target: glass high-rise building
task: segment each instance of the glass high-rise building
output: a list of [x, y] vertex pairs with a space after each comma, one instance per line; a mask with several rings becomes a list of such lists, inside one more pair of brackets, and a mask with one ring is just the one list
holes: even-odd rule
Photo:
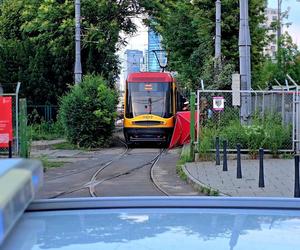
[[141, 70], [141, 65], [143, 61], [143, 52], [139, 50], [126, 50], [125, 53], [125, 79], [131, 73], [136, 72], [140, 72]]
[[162, 66], [163, 64], [164, 66], [166, 59], [166, 55], [164, 51], [163, 50], [161, 43], [161, 36], [149, 28], [148, 31], [148, 71], [153, 72], [157, 72], [161, 71], [161, 69], [157, 59], [154, 51], [156, 51], [156, 54]]

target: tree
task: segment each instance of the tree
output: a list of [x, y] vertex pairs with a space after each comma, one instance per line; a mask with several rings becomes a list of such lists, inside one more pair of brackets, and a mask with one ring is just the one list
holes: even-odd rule
[[280, 47], [278, 51], [276, 56], [276, 60], [272, 60], [271, 58], [266, 58], [263, 62], [261, 72], [258, 83], [259, 87], [269, 87], [279, 84], [274, 80], [276, 80], [284, 85], [288, 73], [295, 81], [300, 82], [300, 52], [297, 47], [297, 45], [293, 43], [291, 36], [286, 32], [286, 33], [282, 35], [279, 41]]
[[[170, 69], [176, 71], [180, 74], [183, 84], [196, 88], [205, 69], [203, 67], [208, 64], [214, 54], [215, 12], [215, 1], [207, 0], [202, 0], [184, 1], [186, 0], [151, 1], [141, 0], [140, 2], [151, 17], [150, 25], [161, 34], [165, 48], [170, 51]], [[234, 66], [234, 71], [238, 71], [239, 67], [238, 37], [239, 31], [239, 0], [222, 0], [222, 50], [223, 60]], [[266, 4], [266, 0], [252, 0], [249, 7], [250, 23], [250, 29], [252, 40], [252, 64], [254, 79], [259, 75], [260, 65], [263, 57], [262, 52], [266, 39], [266, 29], [261, 25], [264, 21], [264, 11]]]
[[116, 107], [118, 100], [117, 92], [108, 87], [106, 82], [102, 77], [91, 75], [86, 75], [84, 78], [82, 83], [71, 87], [69, 93], [62, 97], [60, 107], [60, 118], [67, 137], [70, 142], [79, 146], [80, 147], [96, 147], [109, 145], [109, 141], [114, 129], [114, 120], [116, 116]]
[[[0, 62], [0, 79], [5, 82], [11, 82], [22, 81], [21, 93], [28, 98], [30, 102], [39, 104], [47, 102], [56, 103], [59, 97], [66, 91], [67, 83], [73, 83], [74, 51], [74, 1], [68, 0], [5, 0], [0, 7]], [[119, 33], [131, 34], [135, 31], [135, 27], [130, 18], [140, 10], [135, 0], [118, 1], [114, 0], [105, 1], [101, 0], [84, 0], [82, 4], [82, 64], [84, 73], [98, 73], [108, 80], [107, 83], [110, 87], [114, 87], [114, 83], [119, 72], [119, 63], [115, 52], [126, 42]]]

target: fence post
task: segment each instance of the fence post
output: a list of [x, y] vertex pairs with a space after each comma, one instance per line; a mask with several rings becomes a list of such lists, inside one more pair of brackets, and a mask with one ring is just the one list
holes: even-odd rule
[[264, 150], [265, 149], [261, 148], [259, 150], [259, 187], [261, 188], [265, 187], [264, 180], [264, 167], [263, 162], [264, 154]]
[[238, 179], [242, 178], [241, 162], [241, 145], [239, 144], [237, 144], [237, 177]]
[[295, 198], [299, 198], [300, 196], [300, 191], [299, 176], [299, 155], [296, 155], [294, 159], [295, 161], [295, 176], [294, 191], [294, 196]]
[[227, 142], [225, 139], [223, 142], [223, 171], [228, 171], [227, 162]]
[[12, 141], [9, 141], [9, 149], [8, 147], [9, 153], [8, 157], [11, 158], [12, 158]]
[[190, 99], [190, 139], [190, 160], [193, 161], [194, 161], [194, 151], [195, 133], [195, 92], [191, 92]]
[[216, 137], [216, 165], [220, 165], [220, 141], [219, 137]]
[[24, 158], [28, 158], [29, 156], [29, 140], [27, 132], [27, 104], [26, 99], [20, 99], [19, 105], [20, 104], [19, 116], [20, 128], [19, 126], [20, 132], [20, 156]]

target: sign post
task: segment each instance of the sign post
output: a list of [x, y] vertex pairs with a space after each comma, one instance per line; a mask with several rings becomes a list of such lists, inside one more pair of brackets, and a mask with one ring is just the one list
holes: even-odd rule
[[13, 135], [12, 116], [12, 97], [4, 97], [0, 96], [0, 115], [1, 113], [0, 120], [0, 148], [8, 148], [9, 146], [9, 141], [13, 142]]

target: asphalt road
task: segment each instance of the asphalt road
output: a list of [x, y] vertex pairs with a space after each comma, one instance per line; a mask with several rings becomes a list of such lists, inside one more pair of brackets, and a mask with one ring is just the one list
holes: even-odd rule
[[122, 144], [111, 148], [95, 152], [90, 159], [77, 161], [56, 169], [51, 169], [45, 173], [45, 179], [43, 187], [37, 198], [54, 198], [77, 197], [87, 197], [96, 196], [100, 197], [111, 196], [153, 196], [176, 195], [199, 195], [187, 184], [178, 178], [176, 171], [176, 162], [179, 156], [177, 150], [170, 151], [156, 146], [150, 145], [134, 148], [127, 148]]

